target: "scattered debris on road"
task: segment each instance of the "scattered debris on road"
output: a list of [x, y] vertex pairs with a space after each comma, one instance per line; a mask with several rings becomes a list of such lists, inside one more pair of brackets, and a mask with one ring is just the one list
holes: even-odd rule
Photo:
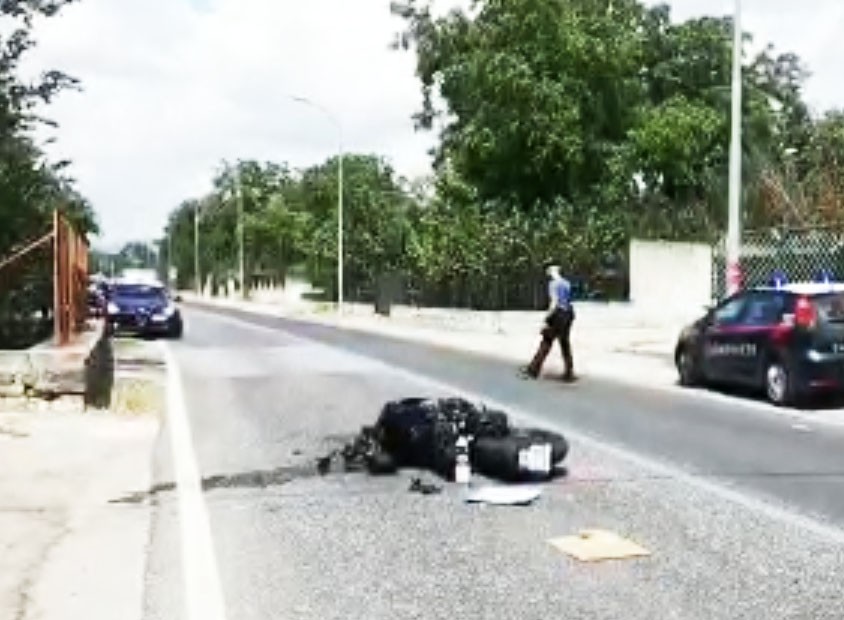
[[633, 541], [624, 538], [613, 532], [597, 529], [581, 530], [577, 535], [558, 538], [548, 541], [552, 546], [582, 562], [591, 562], [618, 559], [627, 559], [650, 556], [650, 552]]
[[342, 460], [344, 471], [366, 471], [374, 475], [392, 474], [405, 467], [429, 470], [450, 481], [462, 480], [465, 485], [469, 480], [465, 473], [455, 477], [457, 465], [465, 466], [465, 448], [467, 444], [470, 469], [486, 477], [513, 483], [547, 481], [564, 472], [559, 466], [568, 454], [569, 444], [562, 435], [541, 429], [511, 427], [507, 414], [458, 398], [407, 398], [386, 403], [375, 425], [365, 427], [349, 444], [317, 460], [317, 470], [322, 476], [330, 473], [336, 463]]
[[408, 490], [415, 493], [419, 493], [423, 495], [432, 495], [442, 493], [442, 488], [432, 483], [424, 482], [419, 478], [413, 478]]

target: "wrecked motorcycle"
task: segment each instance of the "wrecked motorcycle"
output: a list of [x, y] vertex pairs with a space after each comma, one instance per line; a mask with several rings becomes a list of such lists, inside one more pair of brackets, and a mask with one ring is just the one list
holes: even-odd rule
[[374, 426], [366, 427], [350, 442], [340, 450], [320, 460], [318, 466], [321, 473], [327, 473], [335, 456], [341, 456], [346, 471], [364, 470], [375, 475], [391, 474], [403, 467], [431, 470], [447, 480], [453, 480], [458, 448], [458, 439], [464, 437], [469, 439], [469, 460], [473, 471], [488, 477], [509, 482], [547, 480], [557, 473], [569, 450], [568, 442], [561, 434], [539, 429], [512, 427], [506, 413], [458, 398], [406, 398], [388, 402], [384, 406]]

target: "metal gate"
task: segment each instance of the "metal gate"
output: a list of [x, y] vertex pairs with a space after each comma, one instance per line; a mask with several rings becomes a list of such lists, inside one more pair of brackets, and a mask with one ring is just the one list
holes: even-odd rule
[[[44, 306], [51, 306], [54, 338], [58, 345], [65, 345], [70, 342], [72, 334], [83, 327], [87, 318], [87, 293], [89, 248], [87, 242], [57, 210], [54, 214], [51, 230], [43, 236], [21, 247], [0, 261], [0, 294], [9, 294], [15, 286], [20, 286], [26, 272], [47, 284], [52, 270], [52, 300], [43, 300]], [[49, 260], [49, 266], [43, 263]]]

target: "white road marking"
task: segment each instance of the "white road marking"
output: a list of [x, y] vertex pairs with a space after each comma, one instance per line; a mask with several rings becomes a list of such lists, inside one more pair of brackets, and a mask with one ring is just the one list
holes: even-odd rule
[[[660, 477], [671, 479], [698, 489], [770, 519], [804, 531], [838, 544], [844, 545], [844, 531], [840, 528], [782, 506], [748, 495], [726, 485], [702, 478], [666, 462], [639, 454], [629, 449], [580, 431], [574, 430], [557, 422], [539, 417], [516, 406], [491, 399], [476, 392], [386, 363], [374, 357], [343, 350], [348, 355], [379, 364], [386, 373], [392, 373], [405, 379], [452, 396], [460, 396], [476, 402], [483, 402], [488, 406], [506, 411], [523, 423], [536, 426], [542, 426], [561, 433], [576, 442], [607, 454], [616, 459], [631, 463]], [[272, 328], [259, 325], [243, 320], [227, 317], [229, 322], [235, 322], [241, 327], [256, 331], [282, 333], [301, 341], [309, 339], [288, 333], [280, 327]]]
[[208, 513], [201, 485], [201, 478], [195, 454], [179, 369], [168, 345], [164, 344], [164, 356], [167, 366], [167, 420], [171, 442], [179, 506], [183, 573], [187, 620], [226, 620], [225, 606]]
[[797, 423], [791, 425], [791, 428], [798, 431], [803, 432], [811, 432], [812, 429], [807, 425], [805, 424]]

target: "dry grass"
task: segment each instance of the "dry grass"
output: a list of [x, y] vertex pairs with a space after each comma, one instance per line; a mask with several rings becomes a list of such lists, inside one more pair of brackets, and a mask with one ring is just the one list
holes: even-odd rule
[[116, 380], [112, 394], [110, 410], [117, 414], [133, 416], [146, 416], [150, 415], [163, 416], [165, 408], [165, 385], [162, 379], [154, 377], [135, 377], [131, 378], [118, 376]]
[[113, 346], [116, 371], [109, 409], [116, 413], [124, 415], [163, 415], [165, 406], [165, 391], [166, 371], [161, 347], [156, 342], [126, 338], [113, 340]]

